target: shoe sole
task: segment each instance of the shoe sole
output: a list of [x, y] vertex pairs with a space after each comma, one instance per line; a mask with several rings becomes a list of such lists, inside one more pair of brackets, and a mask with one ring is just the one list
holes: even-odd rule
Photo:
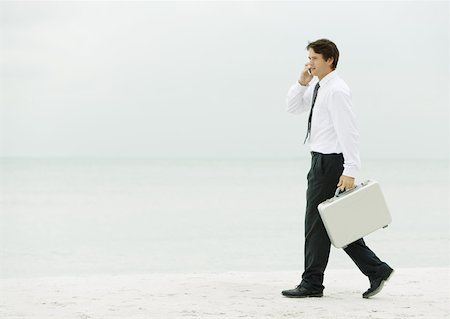
[[377, 289], [370, 293], [365, 296], [362, 297], [366, 299], [367, 299], [374, 296], [380, 292], [383, 289], [385, 282], [389, 281], [390, 277], [391, 278], [395, 271], [393, 270], [388, 277], [384, 280], [382, 280], [380, 285]]
[[285, 297], [290, 298], [307, 298], [311, 297], [314, 298], [323, 297], [323, 293], [319, 294], [314, 294], [303, 296], [293, 296], [281, 294]]

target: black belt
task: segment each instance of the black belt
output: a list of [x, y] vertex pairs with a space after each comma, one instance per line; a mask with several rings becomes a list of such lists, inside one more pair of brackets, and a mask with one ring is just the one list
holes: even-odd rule
[[343, 154], [341, 153], [333, 153], [325, 154], [317, 152], [311, 151], [311, 155], [314, 156], [340, 156]]

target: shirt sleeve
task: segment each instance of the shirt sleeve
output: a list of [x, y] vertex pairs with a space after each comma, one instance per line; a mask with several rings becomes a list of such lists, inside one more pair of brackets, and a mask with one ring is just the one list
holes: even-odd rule
[[359, 137], [355, 116], [352, 110], [352, 105], [350, 93], [343, 91], [337, 91], [332, 93], [331, 102], [329, 105], [329, 109], [334, 128], [344, 157], [344, 168], [343, 175], [352, 177], [356, 177], [361, 168], [361, 164], [358, 145]]
[[308, 109], [310, 103], [307, 102], [309, 96], [310, 101], [312, 97], [311, 95], [310, 84], [303, 86], [297, 82], [291, 86], [288, 92], [286, 100], [287, 112], [295, 114], [300, 114], [304, 112]]

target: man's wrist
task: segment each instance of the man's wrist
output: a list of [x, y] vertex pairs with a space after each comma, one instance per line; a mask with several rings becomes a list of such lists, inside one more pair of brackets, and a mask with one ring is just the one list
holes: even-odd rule
[[309, 83], [304, 84], [306, 83], [302, 83], [299, 79], [298, 82], [301, 86], [307, 86], [308, 84]]

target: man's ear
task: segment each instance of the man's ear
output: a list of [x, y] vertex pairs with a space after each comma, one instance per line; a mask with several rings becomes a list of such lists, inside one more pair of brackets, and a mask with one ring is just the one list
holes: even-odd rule
[[331, 57], [325, 62], [330, 66], [332, 66], [333, 62], [334, 62], [334, 58], [332, 57]]

